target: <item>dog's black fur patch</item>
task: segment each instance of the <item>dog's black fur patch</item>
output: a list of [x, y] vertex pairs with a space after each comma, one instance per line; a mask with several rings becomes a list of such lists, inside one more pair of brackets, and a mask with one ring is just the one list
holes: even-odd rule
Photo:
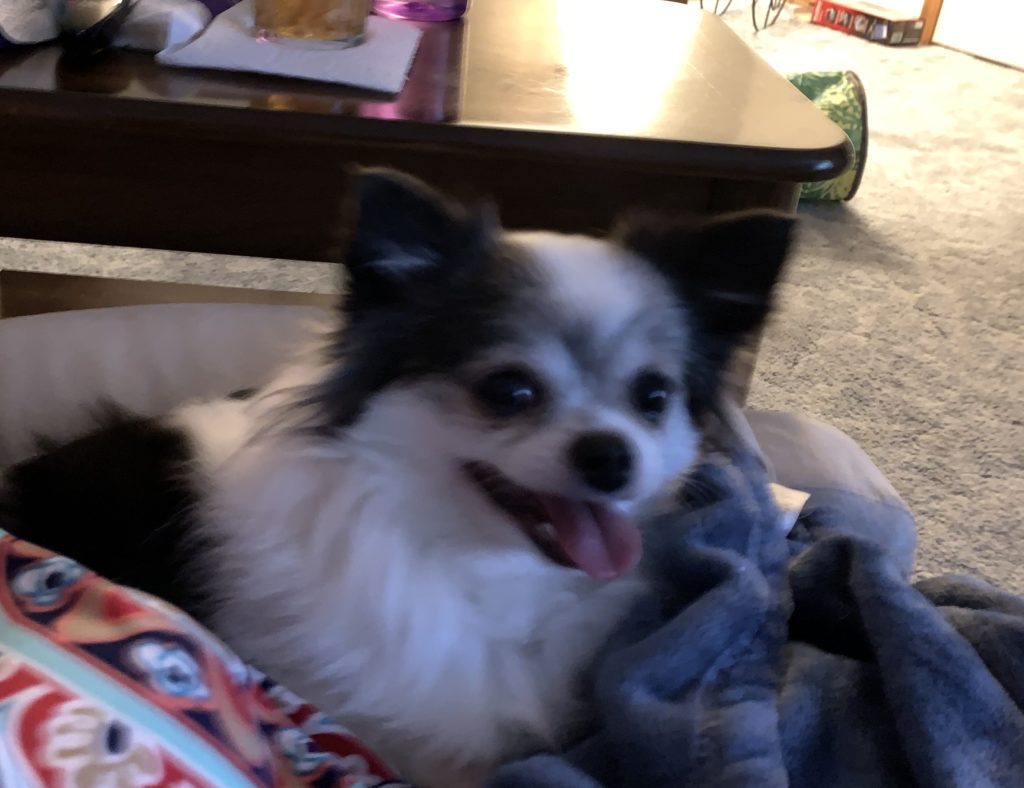
[[106, 425], [85, 436], [8, 468], [4, 476], [0, 498], [0, 524], [12, 534], [71, 558], [111, 580], [144, 590], [179, 606], [201, 619], [206, 612], [206, 599], [196, 573], [196, 563], [209, 545], [207, 536], [199, 536], [193, 520], [197, 496], [189, 487], [187, 475], [192, 453], [187, 436], [154, 420], [122, 414], [108, 416]]
[[687, 372], [687, 386], [691, 411], [695, 418], [702, 420], [719, 407], [724, 375], [736, 350], [762, 328], [772, 308], [774, 288], [781, 274], [793, 235], [794, 219], [774, 211], [760, 210], [687, 221], [660, 216], [640, 215], [624, 220], [613, 234], [616, 241], [655, 265], [675, 289], [693, 319], [692, 361]]
[[481, 349], [493, 346], [507, 336], [502, 324], [514, 311], [513, 304], [524, 287], [536, 278], [528, 262], [516, 249], [500, 240], [496, 220], [487, 207], [474, 211], [447, 201], [418, 181], [390, 171], [366, 171], [362, 176], [352, 240], [345, 262], [350, 281], [339, 306], [345, 320], [330, 346], [329, 360], [337, 371], [313, 394], [310, 402], [324, 419], [316, 426], [329, 429], [348, 426], [359, 418], [368, 400], [383, 388], [398, 381], [457, 368]]

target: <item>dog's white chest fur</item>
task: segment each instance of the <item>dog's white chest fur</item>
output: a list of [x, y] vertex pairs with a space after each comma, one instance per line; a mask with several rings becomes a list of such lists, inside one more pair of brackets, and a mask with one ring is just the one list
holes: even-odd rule
[[[213, 479], [205, 515], [222, 547], [213, 554], [217, 608], [213, 628], [239, 653], [285, 685], [352, 727], [408, 778], [427, 785], [454, 785], [518, 751], [556, 741], [572, 721], [578, 677], [640, 586], [634, 578], [599, 584], [579, 572], [552, 565], [502, 514], [474, 495], [453, 469], [399, 461], [380, 448], [362, 445], [357, 438], [319, 449], [299, 437], [280, 435], [246, 443], [244, 406], [222, 405], [219, 412], [202, 405], [183, 419], [200, 442], [204, 469]], [[217, 420], [218, 445], [202, 446], [204, 419]], [[240, 442], [234, 447], [224, 442], [225, 424], [234, 420]], [[474, 538], [460, 540], [462, 528]]]

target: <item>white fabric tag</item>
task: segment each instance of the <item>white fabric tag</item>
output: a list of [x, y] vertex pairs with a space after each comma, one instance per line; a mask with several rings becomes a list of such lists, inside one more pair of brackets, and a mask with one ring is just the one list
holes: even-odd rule
[[800, 514], [811, 494], [783, 486], [776, 483], [770, 483], [770, 489], [776, 504], [780, 511], [779, 528], [783, 533], [788, 534], [795, 525]]

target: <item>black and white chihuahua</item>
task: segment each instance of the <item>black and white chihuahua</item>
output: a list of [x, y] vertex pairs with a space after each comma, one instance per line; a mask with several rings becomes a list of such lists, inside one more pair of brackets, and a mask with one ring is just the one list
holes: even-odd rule
[[789, 243], [792, 221], [763, 211], [683, 224], [635, 220], [604, 239], [539, 232], [502, 232], [490, 208], [452, 203], [412, 178], [386, 171], [366, 171], [361, 178], [347, 268], [350, 280], [335, 321], [266, 386], [247, 397], [189, 404], [157, 420], [115, 415], [100, 430], [9, 469], [3, 482], [3, 525], [18, 535], [70, 556], [112, 579], [150, 591], [196, 615], [243, 657], [345, 723], [411, 780], [426, 787], [472, 785], [504, 759], [557, 745], [579, 719], [578, 676], [641, 587], [641, 533], [634, 514], [682, 478], [700, 454], [704, 426], [718, 406], [731, 353], [764, 322]]

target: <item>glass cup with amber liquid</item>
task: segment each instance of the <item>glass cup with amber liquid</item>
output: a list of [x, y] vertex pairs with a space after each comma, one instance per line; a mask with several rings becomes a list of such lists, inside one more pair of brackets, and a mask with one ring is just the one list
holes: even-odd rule
[[355, 46], [363, 41], [371, 0], [254, 0], [255, 12], [255, 28], [259, 35], [315, 41], [327, 41], [346, 46]]

